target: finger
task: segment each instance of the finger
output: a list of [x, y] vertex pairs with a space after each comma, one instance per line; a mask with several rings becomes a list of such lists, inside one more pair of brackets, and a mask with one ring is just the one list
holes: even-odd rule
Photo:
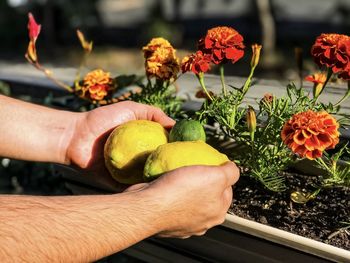
[[206, 234], [207, 230], [204, 231], [202, 231], [194, 234], [192, 235], [198, 236], [202, 236]]
[[222, 165], [221, 164], [221, 168], [226, 178], [226, 187], [234, 185], [238, 180], [240, 175], [240, 172], [238, 168], [233, 162], [229, 161]]
[[227, 187], [223, 193], [223, 201], [226, 212], [230, 207], [232, 203], [233, 195], [232, 187], [230, 185], [228, 188]]
[[147, 119], [153, 121], [160, 123], [163, 127], [167, 128], [171, 128], [175, 123], [175, 121], [166, 115], [161, 109], [151, 106], [148, 107], [147, 115]]

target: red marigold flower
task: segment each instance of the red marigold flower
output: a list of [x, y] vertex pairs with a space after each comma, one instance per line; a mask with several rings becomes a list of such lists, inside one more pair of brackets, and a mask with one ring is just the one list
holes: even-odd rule
[[322, 34], [317, 37], [315, 42], [311, 49], [311, 53], [313, 57], [316, 64], [320, 66], [320, 67], [324, 65], [331, 69], [332, 69], [333, 73], [339, 73], [339, 77], [347, 80], [350, 79], [350, 37], [346, 35], [336, 34]]
[[305, 157], [311, 160], [321, 157], [324, 150], [331, 149], [339, 142], [339, 131], [338, 133], [339, 124], [335, 118], [325, 111], [317, 112], [310, 110], [296, 114], [284, 124], [281, 133], [281, 137], [283, 141], [293, 152], [301, 157]]
[[244, 56], [244, 50], [243, 37], [237, 31], [230, 27], [222, 27], [216, 27], [209, 30], [208, 31], [205, 37], [201, 38], [199, 42], [199, 48], [203, 53], [210, 54], [212, 62], [216, 64], [225, 63], [229, 61], [234, 63]]
[[113, 87], [112, 88], [113, 81], [111, 77], [110, 79], [110, 74], [109, 72], [105, 72], [101, 69], [97, 69], [88, 73], [84, 78], [83, 83], [82, 89], [83, 93], [83, 96], [88, 96], [93, 100], [101, 100], [106, 96], [107, 96], [110, 91], [112, 91]]
[[197, 52], [188, 56], [184, 57], [184, 58], [181, 63], [181, 69], [183, 73], [188, 72], [186, 71], [191, 71], [197, 75], [200, 73], [204, 73], [210, 70], [210, 66], [211, 58], [209, 54], [205, 54], [201, 51], [197, 51]]
[[41, 29], [41, 25], [36, 23], [34, 16], [33, 17], [32, 13], [29, 13], [28, 16], [29, 20], [28, 23], [29, 39], [35, 42], [37, 38], [40, 33]]

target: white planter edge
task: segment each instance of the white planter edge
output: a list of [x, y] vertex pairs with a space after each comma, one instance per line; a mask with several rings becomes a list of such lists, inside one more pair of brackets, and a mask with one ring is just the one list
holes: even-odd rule
[[350, 251], [307, 238], [282, 230], [246, 219], [231, 214], [227, 214], [223, 226], [249, 234], [274, 242], [306, 252], [327, 259], [338, 262], [350, 262]]

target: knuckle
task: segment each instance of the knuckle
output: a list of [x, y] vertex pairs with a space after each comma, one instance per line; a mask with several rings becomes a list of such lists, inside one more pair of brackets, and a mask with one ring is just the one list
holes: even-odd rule
[[202, 232], [194, 234], [194, 236], [201, 236], [205, 235], [205, 232]]
[[[221, 216], [217, 218], [219, 219], [216, 220], [216, 225], [220, 225], [224, 223], [225, 221], [225, 216]], [[226, 213], [225, 214], [226, 216]]]

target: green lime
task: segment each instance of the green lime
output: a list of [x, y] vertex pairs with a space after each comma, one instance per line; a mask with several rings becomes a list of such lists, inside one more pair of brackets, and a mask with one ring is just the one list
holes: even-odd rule
[[176, 122], [176, 123], [171, 130], [169, 136], [169, 142], [182, 141], [196, 141], [200, 140], [205, 142], [206, 140], [206, 136], [205, 131], [201, 123], [195, 120], [184, 120], [186, 119]]

